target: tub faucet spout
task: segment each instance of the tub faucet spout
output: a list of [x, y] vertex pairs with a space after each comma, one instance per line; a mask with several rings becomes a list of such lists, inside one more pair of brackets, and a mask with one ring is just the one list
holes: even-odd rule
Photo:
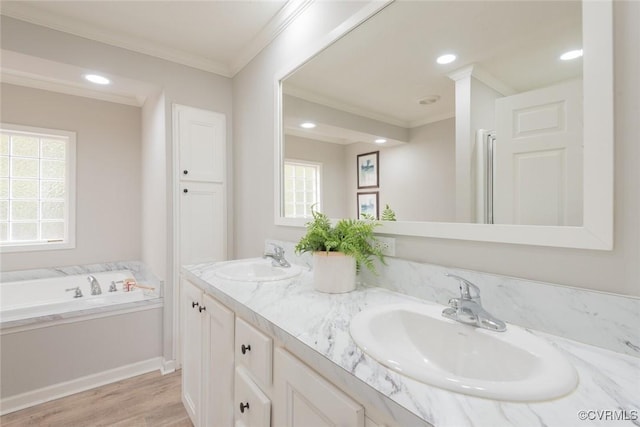
[[79, 286], [74, 288], [65, 289], [66, 292], [73, 291], [74, 291], [74, 298], [78, 298], [83, 297], [82, 291], [81, 290]]
[[98, 281], [97, 280], [93, 275], [89, 275], [87, 278], [91, 288], [91, 295], [98, 295], [102, 293], [101, 288]]

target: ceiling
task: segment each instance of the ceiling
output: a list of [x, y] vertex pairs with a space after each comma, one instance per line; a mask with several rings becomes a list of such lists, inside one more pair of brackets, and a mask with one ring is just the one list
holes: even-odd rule
[[158, 1], [153, 0], [131, 1], [62, 1], [2, 0], [0, 12], [4, 15], [109, 44], [169, 60], [228, 77], [232, 77], [282, 31], [291, 20], [305, 9], [310, 0], [294, 0], [190, 1], [186, 0]]
[[[582, 61], [560, 61], [559, 56], [566, 50], [581, 48], [581, 3], [576, 1], [409, 1], [398, 0], [322, 52], [286, 79], [283, 86], [286, 94], [401, 127], [410, 128], [455, 116], [455, 81], [449, 76], [472, 65], [474, 75], [504, 95], [535, 89], [581, 76]], [[451, 64], [441, 65], [435, 62], [438, 55], [455, 52], [459, 58]], [[431, 105], [422, 105], [417, 101], [431, 95], [439, 96], [439, 100]]]
[[[286, 80], [284, 87], [286, 93], [314, 102], [398, 126], [409, 128], [454, 116], [454, 81], [447, 75], [470, 64], [507, 92], [525, 90], [581, 73], [581, 60], [573, 64], [557, 64], [557, 52], [581, 43], [580, 1], [413, 1], [397, 0], [389, 6], [317, 56]], [[277, 36], [313, 0], [211, 0], [63, 1], [1, 0], [0, 10], [2, 14], [76, 35], [158, 57], [231, 78]], [[2, 52], [3, 81], [71, 93], [84, 89], [84, 95], [140, 106], [149, 88], [132, 90], [140, 82], [129, 82], [122, 88], [91, 90], [65, 79], [65, 74], [77, 76], [77, 72], [62, 64], [44, 64], [36, 58]], [[455, 63], [442, 66], [434, 62], [436, 56], [451, 49], [460, 56]], [[441, 98], [433, 105], [420, 105], [418, 99], [435, 94]], [[38, 74], [35, 70], [47, 70], [48, 75]]]

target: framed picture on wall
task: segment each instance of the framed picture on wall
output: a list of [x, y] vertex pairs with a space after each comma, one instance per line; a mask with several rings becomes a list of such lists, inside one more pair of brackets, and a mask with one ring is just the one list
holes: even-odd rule
[[358, 189], [371, 188], [379, 187], [379, 151], [357, 155], [357, 177]]
[[379, 219], [379, 211], [378, 202], [379, 192], [364, 192], [357, 194], [357, 205], [358, 219], [362, 219], [362, 215], [371, 216], [376, 219]]

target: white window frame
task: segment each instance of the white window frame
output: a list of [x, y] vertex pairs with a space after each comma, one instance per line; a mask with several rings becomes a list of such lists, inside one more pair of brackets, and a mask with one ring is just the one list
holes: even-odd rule
[[[323, 204], [322, 179], [323, 176], [322, 171], [322, 163], [314, 162], [304, 160], [292, 159], [288, 158], [284, 160], [283, 166], [289, 164], [305, 166], [311, 166], [317, 168], [317, 195], [316, 210], [321, 212]], [[285, 185], [283, 180], [283, 215], [285, 215], [286, 195], [286, 190]], [[311, 216], [299, 217], [284, 217], [291, 219], [306, 219], [311, 218]], [[283, 168], [283, 174], [284, 172], [284, 166]]]
[[0, 123], [0, 130], [11, 132], [18, 132], [40, 137], [44, 136], [63, 137], [68, 138], [68, 145], [66, 150], [65, 167], [65, 213], [64, 217], [65, 227], [65, 235], [62, 241], [42, 242], [10, 242], [0, 244], [0, 253], [6, 253], [73, 249], [76, 245], [76, 133], [71, 131], [62, 130], [19, 125], [4, 123]]

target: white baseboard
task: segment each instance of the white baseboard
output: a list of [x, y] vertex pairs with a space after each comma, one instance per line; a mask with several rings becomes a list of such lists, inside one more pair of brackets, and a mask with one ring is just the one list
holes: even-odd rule
[[17, 395], [8, 397], [0, 400], [0, 415], [3, 415], [63, 397], [104, 385], [153, 371], [163, 369], [163, 359], [158, 357], [139, 362], [90, 375], [69, 381], [56, 384], [24, 393]]
[[161, 369], [162, 376], [163, 375], [169, 374], [175, 372], [176, 368], [176, 361], [174, 360], [169, 360], [163, 359]]

